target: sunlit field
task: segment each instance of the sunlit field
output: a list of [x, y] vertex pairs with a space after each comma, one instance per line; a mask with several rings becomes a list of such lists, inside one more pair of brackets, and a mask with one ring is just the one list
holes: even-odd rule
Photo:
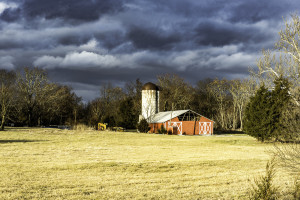
[[[254, 178], [265, 172], [265, 165], [270, 158], [268, 151], [272, 148], [272, 144], [263, 144], [246, 135], [193, 136], [177, 136], [131, 133], [87, 131], [83, 132], [54, 129], [40, 129], [14, 128], [0, 133], [0, 199], [160, 199], [247, 199], [246, 192], [253, 182]], [[288, 176], [278, 168], [276, 179], [276, 184], [284, 188], [291, 184]]]

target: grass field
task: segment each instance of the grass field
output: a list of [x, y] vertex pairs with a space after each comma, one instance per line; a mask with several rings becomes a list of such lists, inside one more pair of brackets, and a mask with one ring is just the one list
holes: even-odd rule
[[[271, 148], [272, 144], [262, 144], [250, 137], [245, 135], [207, 136], [176, 136], [130, 133], [123, 133], [88, 131], [83, 132], [53, 129], [23, 129], [14, 128], [0, 133], [0, 199], [160, 199], [247, 199], [246, 192], [255, 178], [264, 173], [266, 164], [270, 157], [267, 151]], [[277, 170], [276, 184], [284, 188], [292, 184], [284, 171]]]

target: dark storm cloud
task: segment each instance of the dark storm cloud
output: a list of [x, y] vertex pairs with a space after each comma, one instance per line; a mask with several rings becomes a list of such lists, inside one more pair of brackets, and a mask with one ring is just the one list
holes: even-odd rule
[[119, 30], [113, 30], [111, 31], [101, 32], [97, 32], [93, 34], [93, 38], [94, 37], [99, 41], [100, 41], [103, 46], [108, 49], [111, 50], [117, 47], [121, 44], [125, 42], [126, 42], [126, 34]]
[[269, 37], [265, 32], [254, 27], [239, 27], [239, 25], [232, 24], [228, 23], [208, 22], [201, 22], [195, 30], [196, 34], [195, 38], [197, 38], [196, 41], [201, 45], [223, 46], [225, 45], [242, 43], [246, 43], [261, 42], [265, 40]]
[[21, 15], [21, 9], [17, 8], [7, 8], [9, 9], [5, 9], [4, 12], [0, 15], [0, 19], [7, 22], [13, 22], [19, 19]]
[[86, 0], [82, 1], [66, 0], [25, 0], [23, 4], [23, 11], [25, 16], [34, 18], [39, 17], [45, 17], [46, 19], [50, 19], [61, 18], [65, 20], [91, 21], [96, 20], [102, 15], [119, 11], [122, 9], [122, 0]]
[[140, 28], [141, 27], [132, 27], [129, 31], [128, 36], [129, 40], [131, 40], [136, 48], [141, 49], [158, 49], [163, 50], [172, 49], [173, 45], [180, 41], [180, 37], [174, 33], [164, 35], [161, 31], [157, 30]]
[[69, 34], [71, 35], [65, 35], [59, 38], [58, 38], [57, 42], [62, 45], [81, 45], [88, 42], [90, 40], [91, 36], [87, 35]]
[[300, 4], [295, 0], [280, 1], [254, 0], [245, 1], [235, 0], [228, 1], [224, 0], [166, 0], [162, 1], [152, 0], [29, 0], [1, 0], [0, 5], [0, 68], [15, 69], [27, 66], [38, 66], [48, 70], [50, 78], [54, 81], [72, 86], [77, 93], [85, 99], [92, 100], [97, 94], [96, 89], [105, 82], [111, 82], [119, 86], [129, 81], [133, 81], [138, 78], [145, 82], [150, 81], [155, 81], [157, 75], [164, 73], [175, 73], [181, 76], [191, 83], [208, 77], [213, 78], [242, 78], [248, 75], [248, 66], [254, 66], [262, 48], [272, 48], [283, 22], [282, 17], [288, 19], [290, 14], [300, 9]]
[[236, 1], [236, 3], [230, 8], [229, 13], [229, 20], [233, 22], [241, 22], [254, 23], [263, 20], [281, 20], [282, 16], [284, 16], [288, 13], [290, 12], [294, 12], [294, 8], [298, 7], [298, 2], [289, 0], [285, 1], [273, 0], [271, 1]]

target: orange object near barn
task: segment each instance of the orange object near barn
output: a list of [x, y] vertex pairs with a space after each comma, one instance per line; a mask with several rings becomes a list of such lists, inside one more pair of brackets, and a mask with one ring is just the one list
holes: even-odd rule
[[148, 118], [151, 130], [150, 128], [150, 133], [158, 133], [159, 129], [163, 126], [170, 134], [170, 132], [174, 135], [212, 135], [213, 133], [213, 121], [191, 110], [178, 110], [176, 111], [160, 112], [155, 114], [154, 116], [149, 119]]

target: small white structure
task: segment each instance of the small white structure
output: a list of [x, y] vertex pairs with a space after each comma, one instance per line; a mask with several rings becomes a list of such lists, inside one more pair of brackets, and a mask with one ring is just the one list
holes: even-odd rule
[[141, 119], [145, 119], [149, 122], [151, 122], [154, 115], [159, 112], [159, 88], [154, 84], [150, 82], [149, 82], [145, 84], [142, 89], [142, 112], [140, 117], [140, 121]]

